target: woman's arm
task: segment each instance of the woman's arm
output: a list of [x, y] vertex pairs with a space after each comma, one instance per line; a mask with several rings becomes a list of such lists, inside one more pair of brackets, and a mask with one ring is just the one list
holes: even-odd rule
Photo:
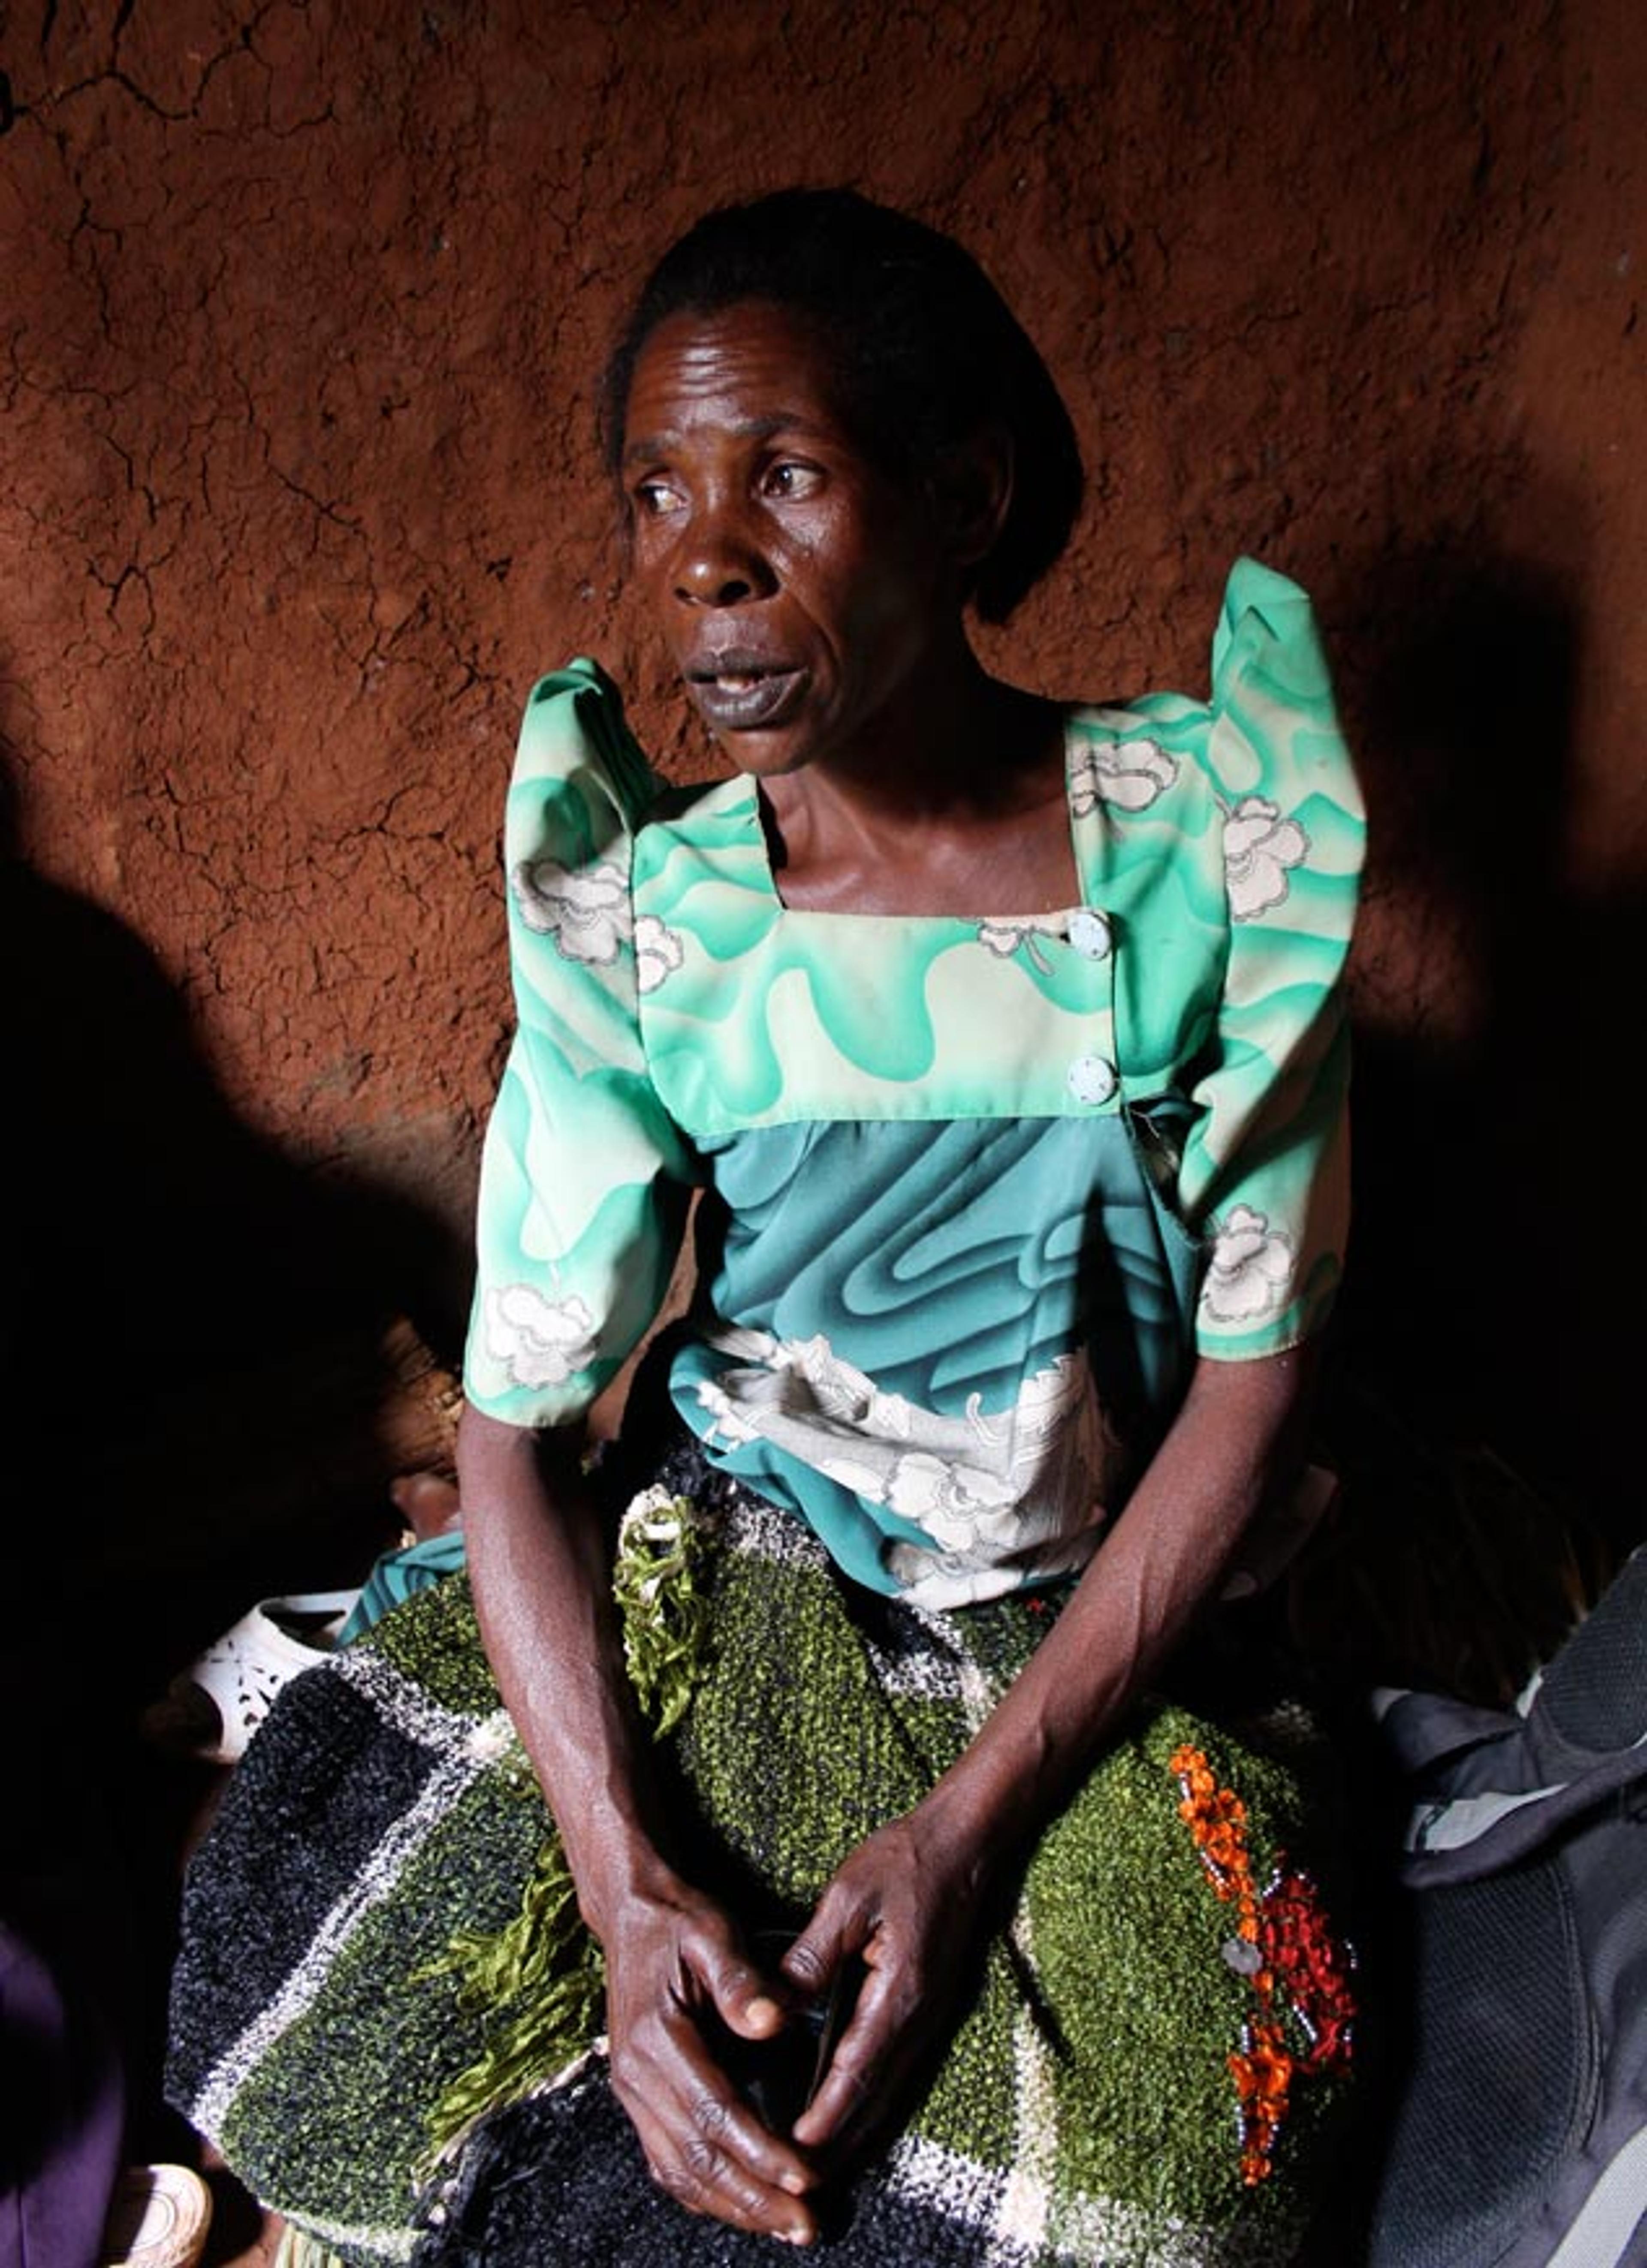
[[742, 1952], [732, 1921], [675, 1869], [665, 1852], [647, 1743], [625, 1672], [603, 1523], [581, 1476], [582, 1428], [540, 1432], [505, 1425], [467, 1409], [462, 1420], [458, 1456], [472, 1580], [483, 1638], [501, 1690], [559, 1826], [585, 1919], [605, 1949], [614, 2086], [634, 2123], [655, 2177], [686, 2205], [737, 2226], [806, 2243], [816, 2229], [803, 2197], [815, 2178], [805, 2154], [765, 2130], [712, 2059], [699, 2021], [709, 2009], [744, 2038], [767, 2038], [782, 2028], [783, 2013]]
[[783, 1965], [798, 1986], [821, 1992], [844, 1960], [861, 1955], [868, 1974], [821, 2089], [794, 2130], [805, 2147], [848, 2146], [875, 2125], [944, 2017], [944, 1979], [954, 1977], [957, 1939], [977, 1918], [1003, 1873], [1022, 1858], [1082, 1777], [1100, 1742], [1220, 1588], [1243, 1535], [1263, 1501], [1298, 1464], [1313, 1358], [1307, 1347], [1248, 1362], [1199, 1361], [1179, 1416], [1053, 1628], [956, 1764], [914, 1810], [870, 1837], [839, 1869]]

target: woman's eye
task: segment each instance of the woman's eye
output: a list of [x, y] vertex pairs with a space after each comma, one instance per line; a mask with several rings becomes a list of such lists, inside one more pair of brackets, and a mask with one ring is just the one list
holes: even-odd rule
[[639, 482], [633, 490], [634, 504], [637, 513], [645, 518], [655, 518], [673, 508], [679, 500], [678, 493], [669, 482], [659, 479]]
[[783, 499], [800, 497], [812, 493], [821, 477], [817, 468], [802, 463], [782, 461], [768, 468], [764, 477], [763, 487], [767, 494]]

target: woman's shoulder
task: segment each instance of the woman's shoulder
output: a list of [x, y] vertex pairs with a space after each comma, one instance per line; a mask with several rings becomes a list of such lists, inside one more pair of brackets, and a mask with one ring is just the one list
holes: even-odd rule
[[1209, 692], [1154, 689], [1122, 701], [1072, 704], [1069, 712], [1075, 770], [1092, 773], [1102, 801], [1136, 810], [1156, 803], [1171, 784], [1197, 778], [1222, 802], [1257, 784], [1254, 771], [1305, 764], [1348, 773], [1349, 761], [1337, 727], [1331, 682], [1312, 603], [1301, 586], [1287, 576], [1253, 558], [1240, 557], [1228, 574], [1212, 636]]
[[523, 806], [536, 832], [556, 815], [577, 835], [578, 806], [606, 821], [596, 831], [607, 836], [614, 821], [631, 839], [650, 824], [692, 825], [699, 815], [711, 815], [724, 801], [738, 801], [745, 784], [738, 780], [682, 784], [671, 782], [651, 764], [628, 725], [621, 688], [597, 661], [580, 656], [539, 678], [526, 699], [511, 784], [511, 806]]
[[1245, 673], [1261, 658], [1282, 667], [1312, 694], [1326, 686], [1326, 668], [1311, 600], [1302, 587], [1285, 575], [1250, 556], [1236, 560], [1227, 576], [1211, 637], [1210, 693], [1202, 696], [1180, 689], [1153, 688], [1122, 699], [1070, 703], [1075, 719], [1113, 730], [1148, 721], [1173, 724], [1210, 721], [1226, 703]]
[[538, 679], [528, 696], [519, 730], [510, 792], [510, 820], [528, 810], [540, 826], [545, 816], [579, 834], [579, 813], [603, 835], [615, 821], [626, 835], [636, 831], [664, 786], [630, 733], [618, 687], [596, 661], [581, 656]]
[[1330, 723], [1333, 712], [1331, 681], [1312, 605], [1304, 588], [1286, 576], [1253, 558], [1238, 558], [1228, 577], [1212, 644], [1212, 708], [1216, 716], [1247, 698], [1260, 698], [1303, 716], [1313, 714]]

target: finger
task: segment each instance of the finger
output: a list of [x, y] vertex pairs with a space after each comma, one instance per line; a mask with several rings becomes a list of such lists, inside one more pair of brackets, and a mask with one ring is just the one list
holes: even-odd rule
[[691, 2010], [679, 2008], [661, 2024], [651, 2045], [651, 2071], [643, 2092], [650, 2107], [675, 2137], [690, 2166], [707, 2144], [762, 2185], [798, 2198], [816, 2185], [817, 2175], [809, 2159], [786, 2139], [773, 2134], [748, 2104], [717, 2060]]
[[774, 2036], [787, 2021], [787, 2011], [768, 1981], [746, 1957], [732, 1933], [704, 1927], [694, 1932], [682, 1950], [694, 1978], [722, 2021], [741, 2037], [758, 2041]]
[[829, 1885], [808, 1924], [790, 1947], [781, 1964], [781, 1973], [811, 1999], [821, 1998], [846, 1959], [866, 1952], [873, 1933], [872, 1918], [858, 1900], [843, 1892], [836, 1883]]
[[747, 2232], [763, 2235], [798, 2245], [810, 2244], [817, 2235], [813, 2213], [799, 2198], [754, 2176], [724, 2144], [723, 2132], [712, 2112], [682, 2128], [644, 2110], [634, 2117], [637, 2133], [654, 2181], [686, 2209]]
[[904, 1994], [894, 1977], [885, 1970], [869, 1969], [850, 2019], [837, 2043], [819, 2088], [792, 2130], [793, 2139], [805, 2150], [816, 2149], [841, 2139], [849, 2128], [871, 2117], [888, 2093], [902, 2057], [901, 2048], [909, 2028]]
[[787, 2141], [773, 2135], [729, 2081], [689, 2014], [681, 2011], [678, 2033], [673, 2026], [663, 2042], [654, 2082], [646, 2090], [649, 2113], [660, 2139], [651, 2161], [666, 2185], [696, 2210], [719, 2214], [727, 2199], [735, 2205], [741, 2226], [752, 2213], [759, 2225], [800, 2231], [811, 2226], [810, 2213], [790, 2210], [816, 2183], [816, 2172], [808, 2160]]

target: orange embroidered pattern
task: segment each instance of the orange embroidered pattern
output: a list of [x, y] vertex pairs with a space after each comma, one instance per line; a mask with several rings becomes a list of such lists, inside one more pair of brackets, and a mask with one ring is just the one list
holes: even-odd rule
[[1232, 1790], [1220, 1787], [1203, 1752], [1186, 1744], [1169, 1759], [1180, 1787], [1180, 1815], [1189, 1827], [1204, 1869], [1218, 1897], [1235, 1907], [1234, 1935], [1224, 1946], [1224, 1959], [1249, 1984], [1252, 2010], [1242, 2024], [1241, 2049], [1228, 2058], [1237, 2092], [1243, 2183], [1254, 2187], [1270, 2173], [1276, 2145], [1289, 2110], [1294, 2078], [1343, 2069], [1350, 2059], [1354, 2004], [1349, 1984], [1349, 1955], [1333, 1940], [1315, 1886], [1308, 1876], [1278, 1860], [1276, 1873], [1261, 1893], [1255, 1886], [1247, 1843], [1246, 1806]]

